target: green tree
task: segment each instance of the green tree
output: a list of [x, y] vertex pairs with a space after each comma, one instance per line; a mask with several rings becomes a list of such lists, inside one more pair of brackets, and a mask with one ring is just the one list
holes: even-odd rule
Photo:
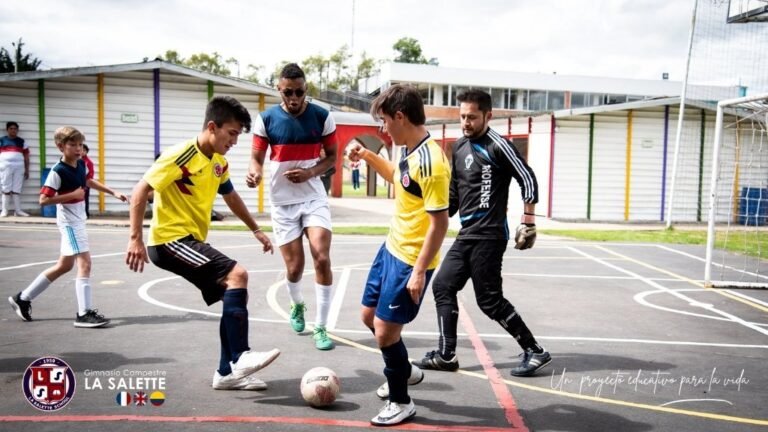
[[225, 61], [221, 55], [217, 52], [213, 52], [212, 54], [204, 53], [193, 54], [190, 58], [186, 59], [180, 56], [178, 52], [174, 50], [167, 50], [164, 56], [159, 56], [160, 59], [172, 63], [178, 64], [199, 70], [225, 76], [231, 76], [230, 69], [225, 65], [234, 58]]
[[257, 84], [261, 84], [260, 74], [263, 72], [265, 66], [261, 65], [248, 64], [247, 67], [248, 72], [243, 78], [247, 80]]
[[420, 44], [416, 39], [408, 37], [402, 37], [393, 45], [393, 49], [399, 54], [394, 60], [395, 62], [406, 63], [426, 64], [432, 61], [437, 62], [436, 57], [428, 61], [424, 56]]
[[351, 90], [357, 91], [359, 90], [358, 85], [358, 81], [361, 79], [370, 77], [378, 71], [377, 64], [378, 63], [373, 57], [368, 57], [365, 51], [361, 55], [361, 57], [356, 69], [354, 79], [350, 86]]
[[21, 72], [38, 70], [38, 68], [42, 62], [42, 61], [35, 57], [31, 57], [33, 54], [22, 54], [24, 44], [21, 37], [17, 42], [12, 42], [13, 49], [11, 53], [5, 48], [0, 48], [0, 73]]
[[346, 44], [342, 46], [328, 58], [328, 63], [329, 75], [333, 73], [333, 79], [329, 79], [328, 87], [335, 90], [345, 89], [349, 87], [352, 77], [347, 71], [349, 68], [348, 63], [352, 56], [349, 52], [348, 46]]
[[301, 63], [301, 66], [305, 73], [309, 95], [317, 97], [320, 91], [326, 89], [329, 78], [328, 74], [329, 60], [320, 54], [305, 58]]

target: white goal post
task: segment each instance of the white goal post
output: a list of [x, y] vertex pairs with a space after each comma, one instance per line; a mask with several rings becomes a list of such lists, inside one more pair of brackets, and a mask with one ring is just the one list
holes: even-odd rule
[[710, 196], [706, 250], [704, 284], [709, 287], [768, 288], [768, 94], [723, 100], [717, 104], [717, 108], [710, 183]]

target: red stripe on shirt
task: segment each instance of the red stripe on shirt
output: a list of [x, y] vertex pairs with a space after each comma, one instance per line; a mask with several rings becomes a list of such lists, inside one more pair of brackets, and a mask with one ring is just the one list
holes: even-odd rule
[[5, 147], [0, 147], [0, 152], [11, 152], [24, 153], [28, 153], [28, 149], [24, 149], [14, 146], [3, 146]]
[[303, 160], [310, 160], [319, 158], [322, 144], [318, 142], [319, 143], [295, 144], [275, 144], [271, 145], [272, 151], [270, 156], [270, 160], [279, 162]]
[[335, 146], [337, 141], [336, 136], [336, 130], [333, 131], [333, 132], [329, 134], [322, 137], [322, 142], [324, 145], [324, 147], [330, 147]]
[[255, 150], [259, 150], [266, 151], [269, 146], [269, 142], [267, 138], [254, 134], [253, 137], [252, 149]]
[[41, 189], [40, 193], [48, 197], [52, 197], [55, 196], [57, 191], [47, 186], [43, 186]]

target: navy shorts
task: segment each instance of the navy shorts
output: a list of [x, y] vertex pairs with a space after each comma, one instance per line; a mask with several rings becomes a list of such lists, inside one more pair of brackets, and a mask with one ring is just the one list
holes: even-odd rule
[[427, 287], [435, 269], [426, 271], [425, 286], [419, 304], [414, 304], [406, 287], [409, 279], [413, 271], [413, 267], [395, 257], [386, 249], [386, 245], [382, 245], [370, 269], [362, 300], [363, 306], [376, 308], [375, 315], [382, 320], [404, 324], [411, 322], [417, 315]]
[[222, 299], [226, 288], [224, 280], [237, 263], [206, 243], [200, 242], [190, 235], [181, 239], [167, 243], [148, 247], [148, 254], [151, 261], [158, 267], [178, 275], [192, 283], [201, 291], [203, 298], [208, 306]]

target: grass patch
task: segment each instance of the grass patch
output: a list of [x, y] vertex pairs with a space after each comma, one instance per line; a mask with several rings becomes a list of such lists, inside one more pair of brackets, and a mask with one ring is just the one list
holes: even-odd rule
[[[564, 230], [542, 229], [537, 231], [543, 234], [566, 237], [582, 240], [600, 242], [630, 242], [705, 245], [708, 233], [704, 230], [623, 230], [619, 231], [587, 230]], [[715, 241], [715, 248], [756, 257], [765, 256], [768, 251], [768, 231], [761, 232], [738, 230], [730, 233], [726, 239], [726, 233], [717, 231]]]

